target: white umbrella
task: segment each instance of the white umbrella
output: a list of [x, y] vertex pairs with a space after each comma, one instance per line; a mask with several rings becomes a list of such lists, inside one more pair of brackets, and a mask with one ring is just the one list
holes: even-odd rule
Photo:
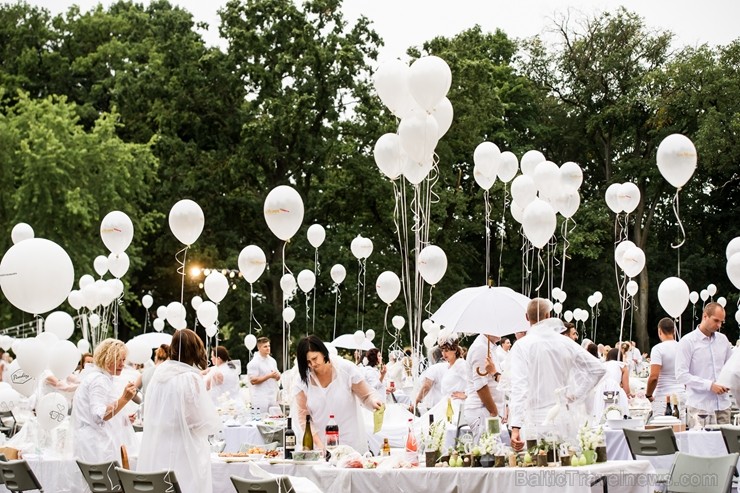
[[365, 338], [364, 337], [362, 343], [358, 344], [358, 343], [355, 339], [354, 334], [343, 334], [338, 337], [331, 342], [334, 346], [338, 348], [355, 349], [367, 350], [375, 348], [371, 341], [370, 341]]
[[464, 333], [479, 333], [503, 337], [514, 332], [525, 331], [530, 327], [526, 317], [526, 309], [530, 299], [526, 296], [522, 295], [507, 287], [497, 287], [481, 286], [462, 289], [447, 299], [430, 318], [436, 323], [452, 330]]
[[167, 333], [159, 332], [151, 332], [136, 336], [131, 340], [142, 341], [145, 343], [147, 347], [153, 348], [157, 348], [164, 344], [170, 344], [172, 339], [172, 335]]

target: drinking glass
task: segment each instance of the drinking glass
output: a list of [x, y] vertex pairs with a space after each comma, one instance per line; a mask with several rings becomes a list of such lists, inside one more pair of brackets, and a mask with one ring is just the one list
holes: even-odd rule
[[[695, 418], [696, 422], [695, 429], [705, 429], [706, 424], [706, 420], [709, 415], [708, 411], [699, 409], [695, 411]], [[701, 420], [701, 427], [698, 426], [699, 420]]]

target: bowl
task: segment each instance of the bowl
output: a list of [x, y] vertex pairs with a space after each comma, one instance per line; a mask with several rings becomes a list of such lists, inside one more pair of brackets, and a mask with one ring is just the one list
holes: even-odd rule
[[249, 459], [254, 461], [257, 460], [261, 460], [264, 458], [264, 454], [260, 453], [254, 453], [252, 454], [248, 454]]
[[319, 461], [323, 459], [323, 455], [321, 451], [315, 450], [310, 451], [293, 451], [293, 459], [297, 461]]

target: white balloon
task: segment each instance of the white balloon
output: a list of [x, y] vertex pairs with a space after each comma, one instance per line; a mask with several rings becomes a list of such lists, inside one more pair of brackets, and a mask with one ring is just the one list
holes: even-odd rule
[[295, 310], [291, 307], [289, 306], [285, 308], [284, 307], [282, 314], [283, 320], [288, 324], [292, 323], [295, 318], [296, 314]]
[[176, 238], [182, 243], [188, 246], [192, 245], [198, 239], [202, 232], [204, 227], [204, 215], [200, 206], [194, 201], [187, 199], [183, 199], [174, 204], [169, 213], [169, 225], [170, 229]]
[[737, 310], [735, 314], [735, 318], [737, 323], [740, 324], [740, 310]]
[[633, 183], [627, 182], [622, 184], [621, 184], [617, 190], [617, 200], [621, 209], [628, 214], [633, 212], [639, 204], [640, 200], [640, 189]]
[[498, 173], [498, 170], [500, 166], [501, 156], [500, 148], [493, 143], [485, 141], [477, 146], [474, 152], [473, 159], [475, 165], [481, 167], [487, 176], [493, 176], [494, 180]]
[[337, 284], [341, 284], [346, 276], [346, 270], [343, 265], [339, 264], [335, 264], [331, 269], [330, 274], [333, 281]]
[[34, 238], [35, 234], [31, 226], [26, 223], [17, 223], [13, 228], [11, 232], [11, 237], [13, 244], [16, 244], [27, 239]]
[[154, 330], [158, 332], [162, 332], [164, 328], [165, 324], [164, 320], [160, 318], [156, 318], [153, 322], [153, 326]]
[[521, 224], [523, 223], [524, 208], [519, 205], [515, 200], [512, 200], [510, 206], [510, 211], [514, 220]]
[[191, 300], [191, 305], [193, 309], [197, 311], [197, 310], [203, 302], [203, 300], [200, 296], [196, 295]]
[[39, 341], [48, 349], [53, 345], [59, 342], [59, 338], [53, 333], [46, 331], [48, 332], [42, 332], [35, 337]]
[[683, 280], [677, 277], [669, 277], [662, 282], [658, 289], [658, 298], [660, 303], [663, 308], [672, 318], [679, 318], [686, 308], [689, 302], [689, 288]]
[[24, 344], [22, 345], [23, 349], [19, 352], [15, 351], [15, 347], [13, 348], [17, 355], [17, 360], [20, 367], [32, 377], [38, 378], [48, 365], [49, 356], [48, 345], [44, 343], [43, 338], [34, 337], [25, 340]]
[[560, 169], [554, 162], [545, 160], [537, 164], [532, 176], [541, 197], [550, 196], [554, 193], [560, 191]]
[[529, 176], [533, 175], [535, 171], [536, 166], [540, 163], [546, 160], [545, 156], [539, 151], [535, 150], [528, 151], [522, 156], [520, 164], [522, 173]]
[[573, 312], [569, 310], [566, 310], [563, 315], [563, 316], [566, 321], [567, 322], [571, 322], [573, 319]]
[[284, 295], [291, 296], [296, 289], [297, 285], [296, 279], [292, 274], [286, 273], [281, 277], [280, 282], [280, 286], [282, 291]]
[[153, 304], [153, 298], [151, 295], [147, 294], [142, 297], [142, 305], [147, 309], [151, 308]]
[[670, 184], [679, 189], [683, 187], [692, 176], [696, 168], [697, 162], [697, 153], [694, 145], [690, 139], [680, 134], [672, 134], [665, 138], [659, 145], [656, 158], [658, 169], [663, 176]]
[[509, 151], [505, 151], [501, 153], [500, 160], [500, 165], [498, 169], [498, 177], [502, 182], [507, 183], [513, 179], [518, 171], [519, 167], [519, 163], [516, 155]]
[[324, 227], [319, 224], [313, 224], [308, 228], [307, 233], [307, 237], [309, 242], [314, 248], [318, 248], [322, 245], [325, 240], [326, 234]]
[[82, 294], [79, 290], [72, 290], [68, 296], [67, 300], [71, 307], [77, 310], [81, 309], [84, 305], [84, 298]]
[[258, 246], [254, 245], [250, 245], [241, 250], [238, 260], [239, 269], [247, 282], [252, 283], [256, 282], [262, 275], [266, 267], [266, 257], [264, 251]]
[[387, 177], [393, 180], [397, 179], [400, 175], [402, 171], [402, 167], [405, 157], [398, 134], [392, 133], [386, 133], [377, 140], [374, 149], [374, 157], [376, 164], [381, 172]]
[[728, 244], [726, 250], [726, 257], [728, 261], [735, 253], [740, 253], [740, 237], [736, 237], [731, 240]]
[[437, 122], [438, 126], [438, 139], [445, 135], [452, 123], [454, 112], [452, 105], [448, 98], [444, 97], [434, 108], [431, 113]]
[[717, 303], [724, 308], [726, 306], [727, 302], [726, 298], [724, 297], [720, 297], [717, 299]]
[[156, 313], [157, 317], [162, 319], [166, 319], [167, 315], [167, 307], [163, 305], [162, 305], [157, 308]]
[[559, 195], [558, 196], [555, 201], [557, 205], [558, 212], [565, 218], [571, 218], [579, 208], [581, 200], [578, 191], [568, 193]]
[[559, 315], [562, 311], [563, 306], [562, 303], [558, 302], [557, 302], [553, 304], [553, 312]]
[[133, 224], [129, 216], [120, 211], [111, 211], [101, 220], [100, 231], [101, 239], [110, 252], [118, 254], [123, 253], [128, 247], [133, 239], [134, 229]]
[[[9, 382], [12, 388], [24, 396], [29, 397], [34, 394], [38, 386], [36, 378], [31, 375], [19, 365], [18, 358], [16, 358], [10, 365], [8, 371], [10, 376], [10, 380]], [[15, 351], [15, 346], [14, 351], [18, 355], [19, 353]]]
[[90, 326], [94, 329], [98, 327], [99, 326], [101, 321], [100, 316], [95, 313], [93, 313], [88, 316], [88, 322]]
[[77, 347], [81, 353], [89, 353], [91, 349], [90, 343], [86, 340], [84, 339], [80, 339], [77, 343]]
[[632, 241], [628, 240], [624, 240], [618, 244], [615, 248], [615, 260], [617, 264], [620, 268], [624, 269], [623, 259], [625, 252], [633, 248], [636, 248], [636, 245]]
[[733, 254], [727, 263], [726, 268], [727, 275], [730, 280], [737, 289], [740, 289], [740, 252]]
[[587, 298], [587, 303], [592, 309], [596, 304], [596, 302], [593, 296], [594, 295], [592, 295]]
[[218, 308], [215, 303], [209, 301], [205, 301], [197, 308], [197, 317], [202, 326], [206, 327], [210, 326], [214, 324], [218, 318]]
[[405, 318], [397, 315], [392, 318], [392, 324], [395, 329], [400, 330], [404, 327], [405, 323]]
[[409, 69], [407, 64], [397, 59], [392, 59], [381, 64], [373, 76], [374, 86], [378, 95], [385, 106], [397, 117], [402, 118], [416, 109], [420, 109], [411, 94], [408, 87]]
[[94, 284], [95, 280], [91, 275], [87, 274], [84, 274], [79, 280], [79, 286], [80, 290], [82, 290], [88, 286]]
[[245, 336], [244, 343], [245, 347], [250, 351], [252, 351], [256, 346], [257, 341], [256, 337], [252, 334], [247, 334], [249, 335]]
[[365, 333], [360, 330], [356, 330], [353, 335], [353, 339], [357, 346], [359, 347], [365, 340]]
[[206, 328], [206, 335], [209, 337], [214, 337], [216, 334], [218, 330], [216, 325], [211, 325]]
[[523, 208], [525, 209], [531, 202], [535, 200], [537, 191], [535, 183], [532, 177], [525, 175], [520, 175], [513, 179], [511, 186], [511, 192], [513, 200]]
[[216, 303], [220, 303], [224, 298], [228, 292], [229, 288], [229, 282], [225, 275], [218, 271], [212, 270], [210, 274], [206, 278], [204, 282], [204, 290], [209, 299]]
[[281, 185], [270, 191], [265, 200], [264, 205], [264, 216], [270, 230], [281, 240], [287, 241], [293, 237], [300, 227], [303, 221], [304, 213], [304, 206], [303, 201], [299, 193], [292, 187], [285, 185]]
[[490, 190], [494, 183], [496, 179], [496, 175], [493, 170], [484, 166], [480, 165], [476, 163], [473, 169], [473, 173], [474, 179], [479, 186], [484, 190]]
[[3, 386], [0, 390], [0, 411], [12, 411], [18, 404], [21, 400], [22, 396], [7, 383], [3, 382]]
[[42, 429], [49, 431], [60, 425], [64, 421], [68, 414], [68, 403], [65, 397], [57, 392], [52, 392], [43, 396], [39, 401], [36, 408], [37, 422]]
[[554, 286], [551, 292], [551, 297], [556, 300], [558, 299], [559, 295], [562, 291], [559, 287], [556, 286], [555, 288]]
[[593, 295], [595, 300], [596, 304], [600, 303], [603, 299], [603, 294], [599, 291], [595, 291]]
[[57, 311], [48, 315], [44, 321], [44, 330], [54, 334], [61, 340], [65, 340], [72, 336], [74, 329], [74, 320], [70, 315], [62, 311]]
[[125, 252], [120, 252], [122, 253], [116, 254], [111, 253], [107, 259], [108, 263], [108, 267], [111, 273], [114, 277], [119, 279], [125, 275], [128, 270], [130, 266], [130, 260], [128, 256]]
[[643, 250], [638, 247], [633, 247], [626, 251], [622, 258], [623, 270], [628, 277], [633, 278], [640, 274], [644, 267], [645, 266], [646, 258]]
[[564, 189], [570, 192], [576, 192], [581, 186], [583, 179], [583, 173], [581, 168], [577, 163], [569, 161], [562, 164], [560, 168], [560, 182]]
[[56, 342], [52, 347], [49, 358], [49, 369], [58, 379], [63, 380], [74, 372], [79, 362], [81, 354], [77, 346], [69, 340], [62, 340]]
[[127, 360], [135, 364], [144, 364], [147, 360], [151, 359], [152, 349], [143, 341], [135, 339], [132, 339], [125, 343], [128, 350]]
[[581, 316], [581, 320], [582, 322], [586, 322], [587, 321], [589, 317], [589, 313], [587, 311], [583, 310], [582, 309]]
[[536, 199], [525, 208], [522, 226], [527, 237], [536, 248], [543, 248], [554, 234], [557, 224], [556, 216], [551, 206], [541, 199]]
[[622, 212], [622, 208], [618, 196], [621, 184], [617, 183], [612, 183], [607, 189], [605, 195], [605, 200], [608, 207], [614, 212], [618, 214]]
[[626, 288], [627, 292], [630, 296], [634, 296], [637, 294], [639, 287], [637, 282], [633, 280], [631, 280], [627, 283]]
[[366, 332], [366, 338], [368, 341], [372, 341], [376, 335], [374, 330], [372, 329], [368, 329]]
[[305, 269], [298, 273], [297, 282], [299, 287], [304, 293], [308, 293], [310, 291], [314, 288], [316, 282], [316, 278], [313, 272], [309, 270]]
[[401, 287], [401, 283], [398, 275], [391, 271], [384, 271], [378, 277], [376, 283], [376, 290], [381, 300], [388, 304], [392, 303], [396, 300], [400, 293]]
[[428, 334], [423, 338], [423, 342], [426, 348], [430, 349], [433, 348], [437, 341], [436, 340], [436, 335], [430, 334]]
[[186, 319], [186, 308], [179, 302], [175, 301], [168, 304], [167, 309], [166, 319], [168, 323], [174, 327], [180, 324], [176, 323]]
[[706, 289], [710, 296], [711, 297], [712, 297], [717, 293], [717, 289], [716, 285], [712, 284], [709, 284]]
[[702, 300], [703, 301], [707, 301], [709, 297], [709, 293], [708, 292], [706, 289], [702, 289], [700, 292], [700, 296]]
[[419, 58], [412, 63], [408, 72], [408, 87], [411, 94], [419, 106], [425, 110], [431, 112], [447, 94], [450, 88], [452, 76], [450, 68], [444, 60], [436, 56], [425, 56]]
[[689, 299], [692, 304], [696, 304], [697, 303], [699, 299], [699, 295], [696, 291], [692, 291], [689, 295]]
[[557, 299], [559, 302], [564, 303], [567, 298], [567, 294], [566, 292], [561, 290]]
[[427, 113], [414, 113], [403, 118], [399, 124], [398, 129], [398, 134], [400, 138], [401, 148], [412, 161], [419, 163], [425, 162], [432, 157], [433, 153], [438, 141], [439, 126], [435, 118]]
[[365, 238], [359, 235], [352, 240], [350, 247], [352, 254], [358, 259], [364, 259], [368, 258], [371, 254], [373, 250], [373, 243], [369, 238]]
[[428, 245], [420, 251], [418, 258], [417, 270], [425, 281], [431, 285], [436, 285], [442, 278], [446, 271], [448, 262], [445, 252], [439, 247], [435, 245]]
[[108, 257], [101, 255], [95, 258], [93, 264], [94, 269], [96, 273], [100, 276], [104, 276], [107, 271], [108, 273]]
[[422, 160], [418, 161], [405, 156], [402, 165], [402, 173], [405, 179], [412, 185], [418, 185], [426, 179], [433, 167], [433, 156], [431, 153]]
[[13, 245], [5, 254], [0, 262], [0, 287], [7, 300], [18, 309], [33, 314], [41, 314], [53, 310], [66, 300], [72, 289], [74, 282], [74, 270], [71, 259], [64, 249], [52, 241], [40, 238], [30, 238]]

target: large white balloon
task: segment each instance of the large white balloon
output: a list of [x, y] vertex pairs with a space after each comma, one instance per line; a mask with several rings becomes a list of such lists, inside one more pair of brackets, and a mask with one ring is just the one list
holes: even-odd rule
[[0, 288], [9, 302], [18, 309], [33, 314], [45, 313], [57, 307], [66, 300], [72, 289], [74, 282], [74, 270], [71, 259], [64, 249], [52, 241], [40, 238], [31, 238], [13, 245], [5, 254], [0, 262]]
[[283, 309], [282, 316], [285, 323], [289, 324], [293, 322], [295, 318], [296, 314], [295, 310], [292, 307], [288, 306], [287, 307]]
[[372, 341], [376, 335], [374, 330], [372, 329], [368, 329], [366, 332], [366, 338], [368, 341]]
[[307, 237], [309, 242], [314, 248], [318, 248], [322, 245], [325, 240], [326, 234], [324, 227], [319, 224], [312, 224], [308, 229], [307, 233]]
[[727, 301], [725, 297], [720, 297], [717, 299], [717, 303], [724, 308], [726, 305]]
[[101, 238], [104, 244], [109, 250], [112, 253], [120, 254], [126, 250], [133, 239], [134, 229], [131, 219], [124, 213], [120, 211], [112, 211], [107, 214], [101, 222], [100, 229]]
[[525, 208], [522, 226], [527, 237], [536, 248], [543, 248], [548, 242], [554, 233], [557, 225], [557, 220], [556, 215], [551, 206], [541, 199], [536, 199]]
[[214, 324], [218, 318], [218, 308], [214, 302], [208, 301], [203, 301], [197, 310], [197, 317], [202, 326], [207, 327]]
[[214, 337], [218, 331], [218, 327], [214, 324], [207, 327], [206, 328], [206, 335], [209, 337]]
[[580, 188], [583, 180], [583, 173], [581, 168], [577, 163], [569, 161], [562, 164], [560, 168], [560, 183], [566, 191], [575, 192]]
[[204, 215], [200, 206], [195, 202], [189, 199], [183, 199], [174, 204], [169, 213], [169, 225], [172, 232], [177, 239], [182, 243], [188, 246], [192, 245], [198, 239], [202, 232], [204, 227]]
[[253, 245], [249, 245], [240, 252], [238, 259], [239, 268], [243, 276], [247, 282], [252, 283], [256, 282], [265, 270], [266, 266], [266, 257], [264, 252], [259, 246]]
[[77, 343], [77, 348], [79, 349], [81, 353], [87, 353], [91, 352], [91, 348], [90, 344], [87, 340], [83, 339], [80, 339]]
[[483, 142], [477, 146], [474, 152], [473, 158], [475, 166], [480, 168], [480, 171], [487, 176], [492, 176], [494, 180], [498, 173], [501, 160], [501, 153], [499, 148], [494, 143], [488, 142]]
[[256, 346], [257, 341], [256, 337], [252, 334], [247, 334], [249, 335], [245, 336], [244, 343], [246, 348], [250, 351], [252, 351]]
[[439, 247], [435, 245], [428, 245], [419, 252], [417, 268], [419, 273], [426, 282], [431, 285], [436, 285], [442, 278], [446, 271], [448, 262], [445, 252]]
[[365, 341], [365, 333], [360, 330], [358, 330], [354, 332], [353, 337], [354, 342], [359, 346], [360, 345]]
[[409, 73], [409, 68], [407, 64], [397, 59], [392, 59], [381, 64], [373, 76], [374, 86], [381, 100], [384, 104], [396, 117], [401, 118], [420, 108], [409, 91], [408, 83]]
[[65, 340], [72, 336], [74, 329], [74, 320], [70, 315], [62, 311], [56, 311], [47, 316], [44, 322], [44, 330], [54, 334], [61, 340]]
[[696, 304], [698, 302], [699, 298], [699, 293], [695, 292], [697, 291], [691, 291], [689, 295], [689, 299], [692, 304]]
[[397, 315], [392, 318], [392, 324], [395, 329], [400, 330], [404, 327], [405, 323], [405, 318], [401, 316]]
[[573, 312], [570, 310], [566, 310], [563, 314], [563, 318], [564, 318], [566, 322], [571, 322], [573, 319]]
[[0, 411], [12, 411], [15, 407], [21, 401], [22, 397], [17, 391], [13, 389], [10, 385], [3, 382], [3, 386], [0, 390]]
[[346, 270], [343, 265], [339, 264], [335, 264], [331, 269], [330, 274], [333, 281], [337, 284], [341, 284], [344, 280], [346, 276]]
[[540, 163], [546, 160], [545, 156], [539, 151], [535, 150], [530, 150], [525, 153], [522, 157], [520, 162], [521, 170], [524, 175], [531, 176], [534, 174], [536, 166]]
[[167, 307], [163, 305], [161, 305], [157, 308], [156, 313], [157, 318], [166, 319], [167, 315]]
[[573, 191], [558, 196], [555, 202], [559, 213], [566, 218], [571, 218], [580, 207], [580, 196], [578, 191]]
[[290, 273], [286, 273], [281, 277], [280, 282], [280, 286], [283, 293], [288, 296], [292, 295], [295, 290], [297, 286], [297, 282], [294, 276]]
[[541, 197], [551, 196], [561, 191], [560, 188], [560, 169], [554, 162], [545, 160], [537, 164], [534, 172], [532, 176]]
[[626, 251], [622, 259], [623, 270], [628, 277], [633, 278], [640, 274], [645, 265], [646, 258], [643, 250], [638, 247], [633, 247]]
[[37, 390], [37, 379], [31, 375], [25, 370], [21, 368], [17, 358], [10, 365], [8, 370], [10, 377], [10, 382], [11, 387], [24, 396], [29, 397]]
[[717, 288], [715, 284], [709, 284], [706, 288], [709, 294], [709, 295], [713, 297], [717, 292]]
[[105, 255], [100, 255], [95, 258], [93, 264], [94, 269], [96, 273], [100, 276], [104, 276], [107, 271], [108, 273], [108, 259]]
[[204, 290], [209, 299], [216, 303], [220, 303], [228, 293], [229, 285], [228, 279], [221, 272], [213, 270], [206, 278], [204, 282]]
[[408, 87], [411, 94], [420, 107], [429, 112], [433, 110], [447, 94], [450, 88], [452, 78], [450, 69], [446, 62], [437, 56], [427, 56], [419, 58], [413, 62], [408, 71]]
[[368, 258], [371, 254], [373, 250], [373, 246], [372, 242], [369, 238], [365, 238], [359, 235], [353, 239], [350, 245], [350, 249], [353, 255], [358, 259], [364, 259]]
[[515, 200], [512, 200], [510, 206], [510, 211], [514, 220], [520, 224], [524, 223], [523, 222], [524, 208], [519, 205]]
[[197, 295], [191, 299], [191, 305], [196, 311], [203, 302], [203, 298]]
[[661, 305], [666, 312], [674, 318], [679, 318], [688, 305], [689, 301], [689, 288], [683, 280], [677, 277], [669, 277], [662, 282], [658, 289], [658, 298]]
[[694, 173], [697, 163], [697, 153], [694, 145], [690, 139], [680, 134], [672, 134], [665, 138], [659, 145], [657, 153], [657, 162], [658, 168], [663, 176], [670, 184], [679, 189], [685, 185]]
[[151, 308], [153, 304], [153, 298], [151, 295], [147, 294], [142, 297], [142, 305], [147, 309]]
[[43, 396], [39, 401], [36, 408], [37, 421], [39, 426], [43, 429], [49, 431], [60, 425], [68, 415], [68, 403], [65, 397], [57, 392], [52, 392]]
[[130, 260], [128, 256], [125, 252], [121, 252], [123, 253], [115, 254], [111, 253], [107, 260], [108, 264], [108, 268], [113, 276], [119, 279], [125, 275], [129, 268], [130, 264]]
[[402, 166], [404, 162], [404, 155], [401, 144], [400, 137], [394, 133], [386, 133], [378, 139], [374, 147], [374, 157], [376, 164], [381, 172], [387, 177], [393, 180], [397, 179], [400, 175], [402, 171]]
[[726, 257], [728, 261], [735, 253], [740, 253], [740, 237], [736, 237], [729, 242], [726, 248]]
[[68, 302], [73, 309], [78, 310], [83, 307], [85, 302], [84, 297], [79, 290], [72, 290], [68, 297]]
[[73, 373], [79, 363], [80, 357], [80, 351], [76, 345], [70, 341], [66, 340], [62, 340], [56, 342], [51, 348], [49, 360], [49, 369], [58, 379], [63, 380]]
[[728, 260], [726, 267], [727, 276], [736, 288], [740, 290], [740, 252], [731, 255], [733, 256]]
[[476, 182], [483, 190], [490, 190], [494, 183], [496, 178], [496, 174], [492, 173], [492, 169], [483, 166], [476, 163], [473, 169], [473, 175]]
[[399, 124], [398, 128], [398, 132], [402, 149], [412, 161], [419, 163], [425, 162], [431, 158], [438, 141], [438, 136], [439, 128], [436, 119], [431, 115], [424, 113], [415, 113], [403, 118]]
[[398, 275], [391, 271], [384, 271], [378, 277], [376, 283], [376, 289], [379, 296], [385, 303], [390, 304], [398, 298], [401, 288], [401, 283]]
[[513, 200], [523, 208], [525, 209], [536, 197], [537, 188], [533, 179], [531, 176], [524, 175], [520, 175], [513, 179], [511, 186], [511, 192]]
[[87, 274], [84, 274], [79, 280], [79, 286], [80, 290], [82, 290], [88, 286], [94, 284], [95, 280], [91, 275]]
[[607, 189], [605, 195], [605, 200], [608, 207], [614, 212], [618, 214], [622, 212], [622, 208], [618, 196], [621, 184], [617, 183], [612, 183]]
[[626, 288], [627, 292], [629, 295], [634, 297], [637, 293], [639, 289], [638, 283], [633, 280], [631, 280], [627, 283]]
[[405, 156], [402, 166], [402, 173], [405, 179], [412, 185], [418, 185], [426, 179], [433, 167], [433, 155], [431, 154], [420, 161], [414, 160], [407, 156]]
[[706, 289], [702, 289], [700, 292], [700, 297], [702, 300], [703, 301], [707, 301], [709, 298], [709, 294], [707, 290]]
[[622, 269], [624, 269], [623, 260], [624, 255], [626, 251], [630, 250], [631, 248], [635, 248], [636, 246], [632, 241], [628, 240], [624, 240], [617, 245], [615, 249], [615, 260], [618, 266]]
[[498, 170], [498, 177], [502, 182], [507, 183], [515, 177], [519, 168], [519, 163], [516, 155], [509, 151], [505, 151], [501, 153], [500, 160], [500, 164]]
[[438, 126], [438, 139], [445, 135], [452, 123], [454, 112], [452, 105], [448, 98], [444, 97], [434, 108], [431, 113], [437, 122]]
[[180, 325], [176, 322], [186, 319], [186, 308], [179, 302], [175, 301], [168, 304], [167, 308], [166, 319], [171, 326]]
[[308, 293], [314, 288], [316, 280], [315, 274], [311, 270], [305, 269], [298, 273], [297, 279], [297, 283], [299, 287], [304, 293]]
[[35, 378], [39, 377], [46, 368], [48, 364], [49, 356], [49, 350], [48, 345], [44, 343], [42, 338], [34, 337], [25, 340], [22, 346], [22, 350], [17, 351], [15, 346], [12, 348], [17, 355], [17, 360], [21, 368], [31, 376]]
[[26, 223], [17, 223], [13, 228], [11, 232], [11, 237], [13, 244], [16, 244], [27, 239], [34, 238], [35, 233], [31, 226]]
[[639, 204], [640, 200], [640, 189], [633, 183], [627, 182], [622, 184], [621, 184], [617, 190], [617, 200], [621, 209], [628, 214], [633, 212]]
[[152, 323], [153, 327], [156, 332], [162, 332], [165, 326], [165, 322], [164, 320], [160, 318], [156, 318]]
[[292, 187], [285, 185], [280, 185], [269, 192], [265, 200], [263, 209], [265, 219], [270, 230], [280, 239], [284, 241], [288, 241], [293, 237], [300, 227], [302, 223], [304, 215], [304, 206], [303, 201], [299, 193]]
[[132, 339], [125, 343], [128, 350], [127, 360], [135, 364], [143, 364], [151, 358], [152, 350], [143, 340]]

